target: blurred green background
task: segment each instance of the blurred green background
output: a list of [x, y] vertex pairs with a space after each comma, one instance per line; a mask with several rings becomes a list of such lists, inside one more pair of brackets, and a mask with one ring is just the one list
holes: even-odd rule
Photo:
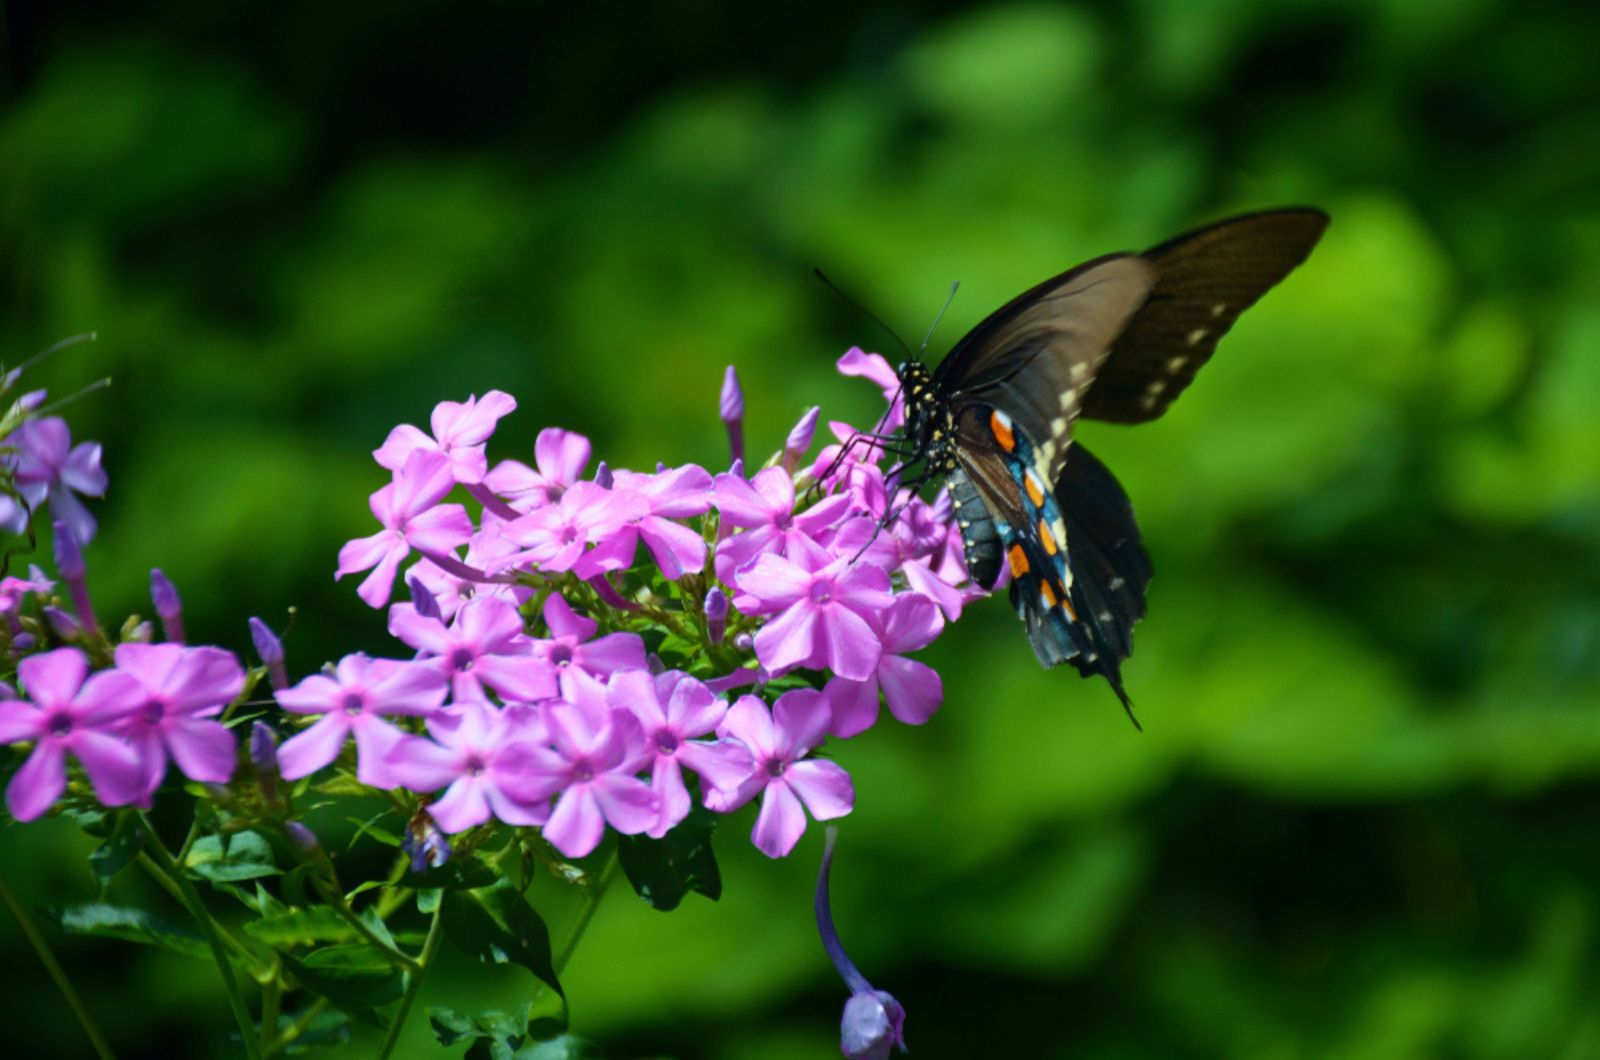
[[[227, 5], [171, 2], [6, 4], [0, 140], [0, 350], [11, 364], [75, 331], [101, 334], [28, 374], [59, 397], [105, 375], [115, 384], [70, 406], [75, 437], [101, 440], [112, 484], [89, 560], [104, 615], [146, 610], [146, 569], [161, 566], [185, 593], [191, 638], [246, 648], [244, 617], [300, 611], [288, 648], [297, 674], [350, 649], [392, 651], [380, 619], [330, 578], [338, 545], [371, 529], [365, 499], [385, 478], [367, 456], [395, 422], [424, 423], [434, 402], [503, 387], [521, 401], [490, 454], [526, 458], [542, 425], [583, 430], [614, 466], [726, 459], [715, 399], [723, 364], [739, 366], [753, 449], [771, 451], [806, 404], [860, 424], [874, 411], [874, 391], [832, 373], [846, 345], [886, 343], [808, 275], [815, 264], [914, 339], [962, 280], [936, 349], [1026, 285], [1099, 252], [1139, 248], [1234, 211], [1309, 202], [1335, 218], [1312, 260], [1244, 318], [1190, 392], [1152, 426], [1080, 430], [1133, 497], [1157, 573], [1126, 677], [1147, 731], [1134, 734], [1105, 685], [1039, 669], [1004, 601], [978, 606], [929, 653], [948, 683], [945, 707], [927, 728], [884, 727], [834, 750], [858, 784], [835, 872], [835, 912], [859, 965], [904, 1003], [916, 1057], [1588, 1058], [1600, 1055], [1600, 249], [1600, 7], [1486, 0], [1086, 5], [590, 5], [543, 3]], [[622, 889], [608, 898], [567, 976], [575, 1029], [618, 1057], [833, 1056], [843, 990], [822, 957], [809, 912], [821, 830], [781, 863], [747, 847], [748, 809], [722, 833], [726, 897], [658, 915]], [[225, 1056], [229, 1016], [208, 966], [144, 949], [57, 941], [123, 1055]], [[9, 1055], [77, 1055], [84, 1042], [8, 916], [0, 920]], [[4, 830], [0, 871], [33, 905], [92, 898], [84, 838], [59, 821]], [[423, 1003], [515, 1003], [528, 980], [452, 964], [431, 982]], [[415, 1017], [404, 1055], [438, 1054]], [[570, 909], [544, 888], [558, 940]]]

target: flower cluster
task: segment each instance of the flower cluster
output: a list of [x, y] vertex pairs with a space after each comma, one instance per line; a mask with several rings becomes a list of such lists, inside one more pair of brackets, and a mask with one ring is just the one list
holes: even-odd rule
[[[538, 435], [532, 466], [510, 459], [491, 466], [484, 451], [498, 421], [516, 406], [506, 393], [438, 405], [428, 431], [399, 426], [373, 455], [393, 476], [369, 504], [382, 529], [343, 547], [336, 576], [367, 572], [357, 591], [369, 605], [388, 608], [388, 630], [416, 654], [402, 661], [354, 657], [277, 695], [284, 709], [321, 718], [282, 745], [281, 775], [293, 780], [333, 763], [353, 735], [358, 779], [369, 785], [435, 795], [426, 808], [440, 829], [452, 834], [489, 821], [540, 828], [552, 846], [574, 858], [594, 850], [605, 830], [660, 837], [687, 816], [695, 799], [718, 813], [761, 800], [752, 841], [771, 857], [792, 851], [810, 816], [823, 821], [849, 813], [855, 796], [847, 773], [817, 753], [826, 739], [856, 736], [877, 722], [881, 704], [907, 724], [925, 723], [942, 700], [938, 674], [908, 655], [934, 640], [971, 594], [947, 502], [896, 494], [875, 448], [851, 442], [859, 433], [844, 423], [831, 425], [841, 441], [801, 468], [818, 416], [810, 410], [766, 467], [747, 475], [742, 464], [742, 398], [730, 369], [720, 405], [736, 455], [730, 470], [715, 474], [693, 464], [640, 472], [596, 466], [588, 438], [552, 427]], [[893, 372], [882, 358], [852, 350], [839, 366], [892, 390]], [[416, 556], [405, 577], [410, 600], [390, 604], [402, 566]], [[474, 502], [476, 514], [451, 498], [459, 491]]]

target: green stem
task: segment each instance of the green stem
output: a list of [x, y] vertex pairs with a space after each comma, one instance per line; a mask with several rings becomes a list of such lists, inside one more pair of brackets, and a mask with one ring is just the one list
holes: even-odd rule
[[272, 963], [269, 978], [260, 984], [262, 991], [261, 1026], [261, 1051], [264, 1058], [270, 1056], [276, 1051], [278, 1044], [277, 1026], [279, 1019], [282, 991], [282, 983], [280, 974], [281, 962], [275, 957]]
[[[136, 859], [142, 868], [165, 889], [176, 900], [187, 907], [188, 901], [179, 882], [163, 869], [160, 864], [147, 853], [141, 850]], [[216, 928], [222, 940], [252, 966], [252, 976], [259, 979], [260, 967], [256, 954], [243, 941], [221, 924], [217, 924]]]
[[317, 998], [284, 1032], [275, 1045], [279, 1048], [284, 1047], [298, 1039], [330, 1003], [324, 998]]
[[115, 1060], [112, 1050], [94, 1022], [87, 1009], [31, 917], [4, 880], [0, 878], [0, 899], [10, 910], [49, 975], [68, 1003], [98, 1057], [102, 1060]]
[[431, 964], [442, 938], [442, 905], [435, 909], [421, 955], [414, 972], [410, 973], [408, 985], [399, 1007], [377, 1055], [377, 1060], [388, 1060], [396, 1045], [411, 1008], [420, 990], [424, 973]]
[[328, 886], [318, 880], [315, 885], [325, 901], [371, 945], [384, 954], [390, 961], [409, 973], [415, 974], [421, 970], [419, 962], [407, 955], [379, 936], [355, 913], [336, 886]]
[[160, 840], [145, 814], [138, 810], [138, 817], [147, 834], [146, 850], [165, 874], [176, 883], [182, 898], [211, 949], [227, 998], [240, 1032], [247, 1060], [262, 1060], [254, 1023], [246, 1006], [216, 924], [199, 895]]
[[571, 931], [560, 952], [553, 961], [553, 969], [557, 977], [561, 976], [588, 927], [618, 868], [619, 860], [617, 851], [613, 849], [596, 883], [585, 892], [583, 904]]

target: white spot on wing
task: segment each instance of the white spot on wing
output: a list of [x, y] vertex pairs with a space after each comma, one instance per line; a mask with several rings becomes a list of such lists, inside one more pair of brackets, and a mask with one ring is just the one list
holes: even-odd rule
[[1081, 382], [1088, 374], [1088, 366], [1082, 362], [1074, 362], [1070, 368], [1070, 376], [1073, 382]]
[[1217, 303], [1212, 306], [1211, 315], [1214, 318], [1220, 318], [1226, 311], [1227, 307], [1225, 303]]
[[1076, 388], [1068, 388], [1061, 393], [1059, 400], [1059, 406], [1062, 411], [1066, 411], [1074, 407], [1076, 403], [1078, 393]]
[[1166, 370], [1170, 373], [1176, 373], [1181, 370], [1188, 361], [1189, 358], [1185, 356], [1175, 356], [1167, 360], [1166, 365]]
[[1188, 345], [1193, 346], [1197, 345], [1206, 337], [1207, 329], [1203, 328], [1196, 328], [1189, 332], [1186, 341]]
[[1159, 399], [1166, 386], [1166, 381], [1162, 379], [1154, 379], [1147, 385], [1140, 403], [1147, 409], [1153, 408]]
[[1068, 426], [1068, 420], [1064, 417], [1057, 417], [1051, 420], [1050, 426], [1053, 437], [1060, 437], [1066, 433]]

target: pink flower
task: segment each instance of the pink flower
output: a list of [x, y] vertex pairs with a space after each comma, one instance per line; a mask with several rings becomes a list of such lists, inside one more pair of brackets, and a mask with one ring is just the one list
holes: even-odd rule
[[927, 645], [939, 635], [944, 623], [937, 605], [928, 598], [914, 593], [898, 597], [888, 610], [873, 616], [872, 623], [884, 650], [873, 675], [858, 681], [837, 677], [829, 681], [826, 691], [833, 712], [831, 733], [843, 739], [859, 734], [875, 724], [879, 713], [879, 695], [881, 690], [892, 714], [903, 723], [916, 725], [925, 723], [942, 702], [942, 684], [937, 672], [923, 663], [902, 656]]
[[525, 512], [560, 499], [566, 490], [578, 482], [591, 456], [591, 443], [585, 436], [558, 428], [546, 428], [540, 432], [535, 445], [536, 471], [517, 461], [502, 461], [484, 477], [484, 484], [519, 510]]
[[730, 793], [715, 789], [705, 797], [709, 808], [728, 813], [761, 793], [763, 802], [751, 836], [755, 846], [770, 857], [787, 856], [806, 829], [806, 809], [816, 820], [830, 820], [850, 813], [855, 798], [849, 774], [832, 761], [803, 758], [824, 740], [832, 714], [823, 694], [811, 689], [796, 689], [779, 696], [770, 714], [761, 700], [753, 696], [742, 696], [729, 710], [720, 732], [743, 742], [752, 753], [753, 771]]
[[885, 401], [890, 406], [888, 415], [878, 430], [887, 433], [898, 429], [904, 422], [904, 406], [900, 396], [901, 382], [893, 366], [881, 355], [866, 353], [858, 347], [853, 347], [840, 357], [836, 364], [837, 371], [846, 376], [863, 377], [879, 386]]
[[547, 706], [544, 714], [554, 751], [545, 749], [529, 768], [529, 776], [540, 782], [539, 791], [560, 794], [542, 833], [549, 842], [569, 857], [583, 857], [597, 847], [607, 823], [624, 835], [644, 833], [657, 823], [660, 810], [657, 798], [648, 786], [633, 775], [647, 756], [642, 727], [632, 712], [608, 706], [604, 687], [580, 670], [569, 669], [561, 675], [562, 700]]
[[549, 816], [548, 791], [537, 784], [533, 771], [547, 735], [536, 711], [523, 706], [498, 709], [483, 701], [466, 701], [428, 716], [425, 723], [435, 742], [406, 735], [389, 750], [385, 763], [387, 772], [398, 784], [422, 793], [449, 786], [444, 795], [426, 808], [443, 832], [455, 833], [487, 821], [491, 815], [513, 826], [542, 825]]
[[14, 468], [16, 488], [31, 511], [48, 499], [53, 521], [65, 523], [79, 545], [87, 545], [96, 532], [96, 521], [75, 494], [102, 497], [107, 485], [107, 477], [101, 465], [102, 452], [99, 443], [83, 443], [72, 447], [67, 422], [57, 416], [25, 421], [11, 436], [17, 449]]
[[452, 624], [421, 614], [412, 604], [393, 604], [389, 616], [389, 632], [401, 641], [430, 657], [425, 661], [451, 680], [453, 701], [482, 700], [485, 685], [506, 701], [534, 702], [555, 696], [557, 691], [554, 673], [533, 655], [533, 641], [526, 635], [522, 618], [510, 602], [493, 596], [473, 599], [459, 609]]
[[421, 663], [371, 658], [357, 653], [340, 660], [333, 675], [313, 674], [292, 688], [276, 691], [276, 699], [285, 710], [295, 713], [324, 715], [317, 722], [285, 742], [278, 752], [281, 775], [290, 780], [309, 775], [336, 759], [347, 737], [354, 734], [358, 758], [358, 780], [376, 787], [392, 787], [395, 783], [388, 775], [384, 757], [403, 734], [381, 718], [384, 714], [425, 715], [437, 709], [446, 697], [447, 680], [438, 670]]
[[562, 596], [553, 593], [545, 602], [544, 619], [551, 636], [547, 639], [534, 639], [533, 655], [557, 674], [570, 667], [602, 678], [622, 670], [645, 670], [647, 665], [643, 640], [635, 633], [617, 632], [594, 638], [598, 625], [593, 619], [577, 614]]
[[[642, 537], [665, 577], [674, 581], [687, 572], [700, 572], [704, 566], [707, 545], [701, 533], [675, 520], [702, 515], [711, 507], [712, 477], [703, 469], [693, 464], [648, 475], [619, 470], [614, 474], [617, 488], [635, 493], [647, 503], [645, 512], [629, 521], [625, 530]], [[635, 546], [631, 542], [617, 546], [625, 555], [632, 556]]]
[[[497, 562], [497, 569], [528, 563], [543, 571], [556, 572], [572, 570], [585, 579], [630, 565], [635, 537], [626, 531], [628, 524], [649, 514], [649, 504], [637, 494], [610, 490], [591, 482], [578, 482], [561, 494], [559, 499], [537, 508], [503, 527], [505, 536], [525, 550]], [[586, 553], [587, 545], [600, 545], [591, 553]]]
[[827, 670], [853, 680], [864, 680], [875, 672], [881, 653], [881, 642], [865, 616], [888, 608], [893, 601], [888, 574], [882, 568], [854, 561], [850, 554], [831, 559], [819, 546], [811, 545], [797, 552], [799, 562], [766, 553], [737, 575], [737, 584], [742, 594], [733, 603], [746, 614], [775, 614], [755, 635], [754, 646], [758, 660], [771, 672], [780, 673], [798, 666]]
[[446, 555], [472, 537], [472, 524], [461, 504], [439, 504], [455, 485], [449, 458], [437, 451], [413, 450], [391, 483], [372, 494], [369, 507], [384, 529], [377, 534], [347, 542], [340, 551], [336, 580], [347, 574], [372, 568], [372, 573], [362, 582], [357, 594], [372, 607], [381, 607], [388, 601], [398, 566], [413, 549]]
[[736, 572], [764, 553], [776, 553], [792, 557], [799, 542], [809, 543], [819, 534], [836, 523], [848, 511], [849, 499], [843, 496], [828, 496], [798, 515], [794, 511], [796, 499], [794, 482], [782, 468], [768, 468], [747, 482], [741, 474], [721, 473], [715, 479], [714, 500], [724, 527], [745, 528], [745, 532], [726, 537], [718, 546], [715, 563], [718, 579], [732, 584]]
[[69, 752], [82, 763], [100, 803], [109, 806], [140, 802], [146, 797], [141, 764], [133, 748], [112, 733], [143, 700], [143, 692], [136, 679], [112, 669], [88, 677], [88, 657], [78, 648], [62, 648], [22, 659], [18, 667], [20, 683], [32, 702], [11, 698], [0, 703], [0, 743], [35, 742], [31, 754], [10, 781], [5, 795], [12, 817], [23, 822], [37, 818], [59, 799], [66, 787], [65, 757]]
[[688, 815], [692, 803], [680, 769], [686, 765], [712, 787], [733, 787], [748, 776], [753, 765], [747, 748], [733, 740], [700, 741], [694, 738], [713, 734], [727, 712], [727, 702], [716, 698], [702, 682], [673, 670], [653, 677], [648, 672], [635, 670], [614, 675], [607, 689], [608, 702], [614, 707], [630, 710], [640, 721], [651, 762], [651, 788], [660, 802], [660, 815], [647, 834], [659, 838]]
[[184, 775], [194, 780], [221, 784], [231, 778], [237, 760], [236, 740], [215, 717], [243, 690], [245, 673], [234, 655], [216, 647], [187, 647], [173, 643], [153, 644], [123, 643], [115, 649], [116, 669], [134, 678], [143, 690], [143, 703], [125, 719], [123, 733], [132, 743], [141, 758], [145, 796], [152, 795], [160, 784], [170, 755]]
[[449, 458], [454, 480], [465, 485], [482, 481], [486, 471], [485, 444], [495, 429], [498, 420], [516, 408], [516, 401], [503, 391], [491, 390], [480, 400], [471, 395], [464, 404], [447, 401], [438, 403], [431, 416], [432, 436], [409, 424], [398, 425], [390, 433], [385, 442], [373, 455], [379, 465], [394, 471], [400, 470], [411, 453], [418, 450], [441, 452]]

